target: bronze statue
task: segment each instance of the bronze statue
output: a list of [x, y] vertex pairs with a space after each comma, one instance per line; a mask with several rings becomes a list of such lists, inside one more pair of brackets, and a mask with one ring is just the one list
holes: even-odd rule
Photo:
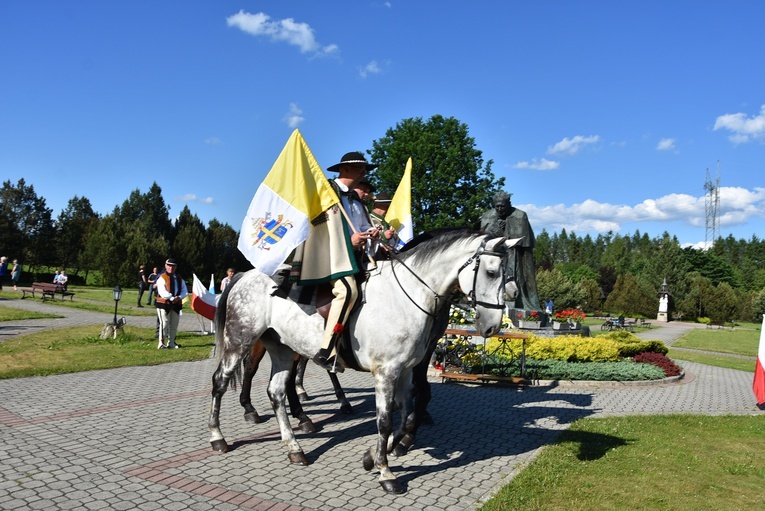
[[540, 305], [535, 276], [536, 272], [533, 254], [535, 243], [534, 234], [526, 213], [518, 208], [512, 207], [509, 194], [503, 191], [498, 191], [494, 197], [494, 209], [488, 211], [481, 216], [481, 231], [496, 236], [504, 236], [508, 238], [523, 238], [510, 252], [505, 270], [507, 280], [514, 280], [519, 289], [519, 293], [514, 303], [514, 307], [530, 310], [540, 310]]

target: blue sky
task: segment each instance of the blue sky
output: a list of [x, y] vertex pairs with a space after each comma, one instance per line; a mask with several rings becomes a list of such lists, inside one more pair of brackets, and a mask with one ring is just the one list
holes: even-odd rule
[[100, 214], [107, 214], [137, 188], [145, 193], [156, 180], [174, 216], [187, 204], [205, 223], [214, 217], [239, 229], [252, 197], [295, 127], [299, 128], [323, 169], [337, 162], [346, 151], [365, 150], [403, 119], [439, 114], [465, 123], [496, 176], [504, 176], [515, 205], [526, 211], [536, 232], [568, 230], [581, 235], [603, 232], [673, 234], [686, 245], [705, 241], [704, 181], [720, 170], [720, 234], [747, 239], [765, 236], [765, 39], [763, 2], [457, 1], [145, 1], [7, 1], [0, 2], [0, 178], [14, 182], [23, 177], [58, 215], [74, 195], [86, 196]]

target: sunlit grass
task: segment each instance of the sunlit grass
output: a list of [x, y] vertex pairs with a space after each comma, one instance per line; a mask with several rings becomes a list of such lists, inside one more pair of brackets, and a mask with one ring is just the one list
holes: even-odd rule
[[675, 510], [743, 510], [764, 508], [765, 460], [760, 454], [765, 448], [765, 416], [734, 416], [660, 415], [579, 420], [562, 433], [555, 443], [548, 446], [506, 486], [482, 507], [482, 511], [506, 510], [587, 511], [628, 509], [632, 511]]
[[59, 315], [44, 313], [33, 311], [28, 311], [7, 307], [0, 305], [0, 322], [7, 321], [14, 321], [34, 319], [56, 318], [60, 318], [64, 316]]
[[84, 326], [72, 328], [44, 331], [12, 338], [0, 343], [0, 379], [80, 372], [89, 370], [142, 365], [154, 365], [168, 362], [197, 360], [209, 357], [215, 337], [186, 332], [178, 332], [177, 341], [183, 348], [170, 350], [158, 350], [154, 329], [125, 326], [124, 334], [115, 339], [100, 339], [101, 326]]

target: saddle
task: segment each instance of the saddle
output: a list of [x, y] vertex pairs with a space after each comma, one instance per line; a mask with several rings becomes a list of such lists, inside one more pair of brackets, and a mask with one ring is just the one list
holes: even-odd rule
[[[277, 286], [271, 295], [294, 301], [299, 304], [315, 307], [317, 312], [326, 322], [333, 298], [332, 287], [330, 282], [318, 284], [301, 286], [289, 279], [291, 268], [286, 265], [271, 276]], [[349, 330], [345, 329], [337, 343], [336, 350], [347, 366], [353, 369], [359, 369], [351, 347]], [[358, 272], [355, 277], [363, 295], [363, 284], [367, 277], [365, 272]], [[354, 305], [354, 311], [364, 301], [362, 296]]]

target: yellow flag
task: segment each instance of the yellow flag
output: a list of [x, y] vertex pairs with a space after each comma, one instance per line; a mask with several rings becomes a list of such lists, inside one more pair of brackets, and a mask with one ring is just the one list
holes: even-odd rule
[[410, 157], [407, 162], [402, 178], [391, 201], [390, 206], [386, 214], [385, 219], [397, 232], [400, 241], [397, 247], [398, 249], [413, 238], [413, 225], [411, 211], [411, 184], [412, 158]]
[[290, 137], [276, 161], [255, 194], [241, 228], [238, 248], [253, 265], [264, 273], [271, 275], [277, 270], [294, 248], [307, 239], [311, 229], [311, 221], [335, 204], [339, 203], [339, 198], [332, 188], [300, 133], [296, 128]]

